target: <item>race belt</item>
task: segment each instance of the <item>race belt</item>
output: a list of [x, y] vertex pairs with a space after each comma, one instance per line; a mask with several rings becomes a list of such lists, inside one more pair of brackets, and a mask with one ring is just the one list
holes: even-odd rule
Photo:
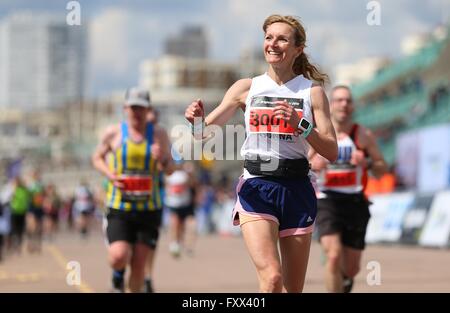
[[244, 162], [244, 167], [249, 173], [253, 175], [257, 175], [287, 178], [302, 178], [307, 177], [310, 169], [310, 165], [307, 159], [303, 158], [299, 159], [288, 159], [268, 160], [264, 161], [258, 158], [257, 160], [253, 160], [247, 159]]

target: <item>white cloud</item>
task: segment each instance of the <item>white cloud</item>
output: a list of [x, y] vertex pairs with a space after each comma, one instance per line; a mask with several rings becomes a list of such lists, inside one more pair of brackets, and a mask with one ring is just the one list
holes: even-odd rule
[[[381, 26], [368, 26], [366, 22], [368, 0], [318, 0], [310, 1], [288, 0], [197, 0], [193, 1], [177, 0], [154, 0], [150, 1], [130, 0], [126, 2], [115, 0], [92, 1], [81, 0], [83, 13], [90, 17], [90, 64], [91, 78], [95, 94], [100, 89], [105, 92], [114, 88], [120, 88], [138, 81], [138, 64], [142, 59], [161, 55], [164, 41], [169, 35], [177, 34], [183, 26], [194, 23], [205, 26], [210, 40], [210, 54], [213, 58], [234, 62], [244, 49], [253, 48], [262, 49], [263, 38], [262, 25], [265, 18], [274, 13], [299, 16], [306, 29], [308, 47], [305, 51], [311, 55], [313, 61], [325, 67], [331, 68], [342, 62], [351, 62], [363, 57], [376, 55], [396, 57], [400, 55], [400, 41], [406, 36], [430, 31], [432, 27], [450, 18], [450, 0], [430, 0], [426, 1], [414, 0], [378, 0], [381, 5]], [[0, 0], [0, 18], [17, 9], [47, 10], [66, 13], [65, 5], [61, 6], [58, 0]]]
[[139, 64], [143, 59], [157, 56], [160, 52], [160, 45], [163, 39], [161, 31], [161, 21], [156, 17], [155, 13], [140, 12], [125, 10], [123, 8], [113, 7], [103, 11], [97, 16], [92, 19], [90, 27], [90, 57], [92, 82], [94, 86], [94, 90], [105, 92], [111, 88], [124, 88], [130, 85], [138, 83], [138, 70]]
[[113, 8], [104, 11], [91, 22], [90, 36], [91, 62], [93, 66], [101, 70], [107, 69], [114, 73], [121, 73], [127, 70], [129, 60], [127, 42], [127, 35], [129, 26], [129, 22], [131, 19], [130, 14], [117, 8]]
[[272, 0], [249, 0], [245, 1], [239, 0], [222, 1], [222, 5], [211, 6], [211, 11], [207, 16], [205, 22], [211, 36], [212, 52], [213, 56], [217, 58], [224, 58], [228, 60], [235, 60], [240, 54], [243, 49], [258, 47], [262, 46], [263, 34], [262, 29], [262, 25], [266, 17], [272, 14], [292, 14], [294, 8], [284, 1]]
[[230, 0], [226, 1], [203, 1], [201, 6], [197, 1], [192, 9], [172, 10], [156, 7], [130, 10], [125, 7], [107, 7], [92, 19], [91, 46], [91, 61], [94, 71], [119, 79], [131, 78], [137, 82], [139, 61], [147, 57], [158, 57], [161, 53], [164, 40], [168, 36], [179, 32], [184, 25], [193, 23], [203, 25], [209, 35], [211, 57], [234, 62], [245, 48], [262, 48], [263, 37], [262, 24], [266, 17], [275, 13], [299, 16], [307, 31], [307, 50], [313, 61], [329, 68], [343, 62], [351, 62], [366, 56], [399, 56], [401, 38], [410, 34], [429, 31], [432, 26], [441, 22], [443, 13], [449, 6], [450, 0], [431, 0], [425, 3], [402, 0], [392, 1], [380, 0], [382, 12], [381, 26], [368, 26], [366, 22], [367, 11], [366, 6], [368, 1], [348, 0], [341, 2], [326, 0], [316, 0], [312, 2], [300, 2], [296, 0]]
[[155, 51], [147, 48], [152, 47], [156, 48], [158, 46], [160, 37], [159, 32], [159, 24], [157, 19], [152, 19], [152, 15], [146, 13], [127, 11], [120, 8], [111, 8], [102, 12], [101, 14], [94, 18], [91, 24], [91, 49], [92, 61], [95, 66], [102, 68], [107, 68], [116, 73], [123, 73], [135, 61], [134, 58], [139, 55], [151, 54]]

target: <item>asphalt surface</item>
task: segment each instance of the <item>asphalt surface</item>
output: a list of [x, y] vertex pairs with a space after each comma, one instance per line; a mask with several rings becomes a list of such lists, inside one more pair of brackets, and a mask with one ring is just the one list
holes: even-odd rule
[[[110, 285], [110, 270], [107, 263], [105, 241], [98, 225], [88, 239], [84, 240], [75, 232], [61, 231], [53, 241], [45, 241], [41, 255], [30, 254], [24, 250], [21, 255], [8, 255], [0, 264], [0, 292], [58, 292], [62, 293], [89, 292], [108, 292]], [[179, 259], [173, 259], [168, 250], [168, 234], [162, 231], [154, 272], [154, 284], [157, 292], [185, 292], [189, 293], [216, 292], [257, 292], [258, 288], [256, 274], [241, 237], [210, 235], [199, 235], [193, 256], [182, 254]], [[397, 245], [389, 246], [369, 245], [364, 254], [361, 269], [355, 283], [354, 292], [450, 292], [450, 251]], [[315, 241], [312, 245], [304, 292], [325, 292], [323, 277], [323, 259], [319, 245]], [[74, 275], [78, 267], [81, 279], [78, 284]]]

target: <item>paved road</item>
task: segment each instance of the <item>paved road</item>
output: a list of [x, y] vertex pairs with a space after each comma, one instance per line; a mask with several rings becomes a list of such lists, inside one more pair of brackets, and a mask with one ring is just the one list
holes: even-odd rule
[[[30, 255], [26, 252], [21, 255], [8, 256], [0, 266], [0, 292], [108, 292], [110, 271], [107, 266], [105, 245], [101, 233], [98, 229], [86, 242], [74, 233], [62, 232], [53, 243], [45, 243], [43, 253], [39, 255]], [[154, 279], [157, 292], [257, 292], [257, 284], [255, 272], [240, 237], [224, 237], [216, 235], [202, 236], [198, 239], [195, 255], [191, 257], [184, 255], [176, 261], [168, 253], [168, 236], [163, 232], [158, 250]], [[368, 246], [364, 256], [362, 270], [356, 281], [355, 292], [450, 292], [450, 251], [399, 246]], [[324, 292], [320, 247], [315, 242], [312, 247], [305, 288], [305, 292]], [[79, 262], [81, 270], [81, 285], [72, 286], [67, 284], [66, 279], [69, 272], [66, 266], [71, 261]], [[366, 266], [371, 260], [379, 263], [371, 263], [380, 266], [381, 284], [372, 286], [367, 283], [367, 277], [374, 278], [373, 267], [367, 270]]]

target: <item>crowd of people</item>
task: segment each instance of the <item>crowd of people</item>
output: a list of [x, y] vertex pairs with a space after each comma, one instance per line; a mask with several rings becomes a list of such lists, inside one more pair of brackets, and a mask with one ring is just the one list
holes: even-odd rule
[[22, 254], [24, 249], [30, 254], [41, 253], [43, 241], [51, 242], [55, 240], [62, 220], [66, 222], [66, 229], [76, 229], [83, 237], [87, 236], [95, 211], [98, 206], [96, 198], [88, 185], [84, 181], [80, 184], [71, 196], [65, 198], [60, 195], [55, 184], [51, 182], [44, 183], [39, 171], [35, 170], [26, 178], [16, 175], [10, 178], [2, 187], [0, 191], [0, 261], [8, 254]]

